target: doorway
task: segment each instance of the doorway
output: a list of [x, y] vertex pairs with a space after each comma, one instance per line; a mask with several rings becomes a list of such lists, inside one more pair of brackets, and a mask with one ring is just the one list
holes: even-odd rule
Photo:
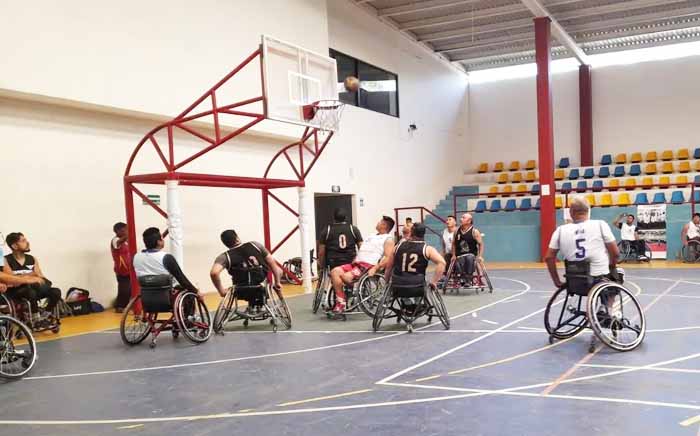
[[349, 224], [353, 224], [353, 217], [354, 213], [353, 206], [353, 196], [349, 194], [324, 194], [316, 193], [314, 198], [315, 206], [315, 223], [316, 235], [320, 235], [321, 231], [327, 226], [333, 222], [333, 216], [335, 209], [342, 208], [346, 210], [347, 214], [346, 220]]

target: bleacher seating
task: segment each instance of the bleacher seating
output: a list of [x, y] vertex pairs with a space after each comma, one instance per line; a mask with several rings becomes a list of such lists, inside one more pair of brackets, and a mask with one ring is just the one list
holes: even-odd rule
[[695, 149], [693, 155], [693, 159], [700, 159], [700, 147]]
[[605, 207], [613, 206], [612, 205], [612, 194], [608, 193], [603, 193], [600, 199], [599, 205]]
[[516, 208], [516, 200], [514, 199], [508, 199], [506, 203], [504, 209], [505, 211], [510, 212], [514, 211]]
[[594, 169], [592, 168], [586, 168], [584, 171], [583, 178], [586, 179], [590, 179], [594, 177], [595, 176]]
[[534, 208], [537, 210], [540, 210], [540, 198], [538, 197]]
[[673, 191], [671, 198], [671, 203], [674, 204], [682, 204], [684, 201], [684, 197], [682, 192], [680, 191]]
[[631, 200], [629, 194], [625, 192], [622, 193], [617, 195], [616, 199], [615, 200], [615, 205], [618, 206], [627, 206], [631, 204]]
[[512, 174], [511, 181], [513, 183], [521, 183], [522, 181], [522, 175], [520, 172], [516, 172]]
[[618, 164], [623, 164], [627, 163], [627, 157], [625, 153], [621, 153], [615, 156], [615, 163]]
[[666, 203], [666, 201], [665, 194], [662, 192], [659, 192], [655, 193], [653, 198], [652, 201], [653, 204], [661, 204]]
[[528, 160], [526, 163], [524, 170], [534, 170], [536, 167], [536, 161], [534, 160]]
[[606, 154], [602, 156], [600, 163], [600, 165], [606, 166], [612, 164], [612, 157], [610, 154]]
[[635, 164], [631, 165], [629, 173], [630, 176], [639, 176], [641, 173], [641, 168], [639, 164]]
[[509, 166], [509, 171], [518, 171], [520, 168], [520, 162], [518, 161], [512, 161]]
[[554, 176], [555, 180], [563, 180], [565, 176], [565, 171], [562, 169], [556, 169], [554, 173]]
[[596, 204], [596, 199], [594, 195], [592, 194], [587, 194], [585, 197], [587, 200], [590, 206], [595, 206]]
[[569, 180], [575, 180], [579, 178], [580, 176], [579, 170], [576, 168], [572, 169], [571, 169], [568, 176]]
[[519, 209], [522, 210], [528, 210], [532, 208], [532, 203], [530, 198], [526, 198], [522, 200]]
[[650, 175], [656, 174], [658, 172], [657, 165], [654, 163], [650, 163], [645, 166], [645, 171], [644, 169], [645, 174]]
[[489, 209], [491, 212], [495, 212], [500, 210], [502, 209], [501, 204], [501, 200], [499, 199], [494, 199], [496, 200], [492, 200]]
[[608, 190], [613, 191], [618, 190], [620, 185], [620, 180], [617, 178], [612, 178], [614, 179], [610, 179], [607, 186], [608, 188]]
[[533, 195], [539, 195], [540, 191], [540, 185], [538, 184], [534, 184], [532, 187], [531, 191]]
[[625, 189], [635, 189], [636, 181], [636, 179], [634, 178], [629, 178], [625, 180], [625, 185], [624, 183]]
[[642, 192], [636, 194], [634, 202], [635, 205], [644, 204], [648, 204], [649, 202], [648, 198], [646, 193]]
[[674, 167], [672, 162], [665, 162], [662, 164], [661, 171], [662, 173], [666, 174], [670, 174], [674, 172]]
[[650, 189], [651, 188], [654, 182], [652, 177], [643, 177], [641, 183], [642, 187]]
[[570, 161], [568, 157], [564, 157], [560, 159], [558, 167], [561, 168], [568, 168], [570, 165]]
[[656, 151], [651, 151], [647, 152], [645, 159], [646, 162], [655, 162], [658, 160], [657, 153]]
[[485, 211], [486, 209], [486, 201], [484, 200], [478, 200], [477, 204], [476, 205], [475, 212], [480, 213]]
[[478, 173], [487, 173], [488, 171], [488, 163], [481, 163], [478, 168]]
[[678, 172], [682, 173], [686, 173], [690, 172], [691, 169], [690, 164], [688, 161], [681, 161], [679, 164], [678, 168]]
[[502, 162], [496, 162], [493, 169], [493, 172], [502, 172], [504, 169], [504, 163]]
[[635, 152], [631, 154], [630, 158], [630, 162], [633, 163], [638, 163], [642, 161], [642, 153], [640, 152]]
[[513, 187], [512, 185], [508, 184], [509, 185], [505, 185], [502, 191], [502, 194], [506, 195], [510, 195], [512, 193]]
[[527, 185], [523, 184], [520, 184], [516, 189], [516, 193], [519, 195], [524, 195], [528, 192]]
[[599, 169], [598, 176], [600, 178], [606, 178], [610, 176], [610, 171], [608, 166], [604, 166]]
[[615, 167], [613, 174], [614, 177], [623, 177], [625, 174], [625, 167], [622, 165], [620, 165]]
[[671, 150], [664, 150], [661, 155], [661, 160], [664, 161], [669, 161], [673, 160], [673, 151]]
[[537, 176], [535, 172], [534, 171], [530, 171], [526, 173], [525, 178], [525, 182], [534, 182], [537, 178]]
[[700, 175], [696, 175], [694, 179], [694, 185], [696, 186], [700, 186]]
[[679, 149], [677, 152], [676, 159], [679, 160], [685, 160], [689, 159], [689, 150], [686, 148], [682, 148], [684, 149]]
[[507, 183], [508, 181], [508, 174], [504, 173], [500, 174], [499, 175], [497, 181], [500, 184]]
[[579, 181], [576, 186], [576, 191], [580, 193], [586, 192], [588, 188], [587, 183], [586, 181]]
[[596, 180], [593, 182], [592, 189], [595, 193], [596, 192], [602, 191], [603, 187], [603, 181], [601, 180]]

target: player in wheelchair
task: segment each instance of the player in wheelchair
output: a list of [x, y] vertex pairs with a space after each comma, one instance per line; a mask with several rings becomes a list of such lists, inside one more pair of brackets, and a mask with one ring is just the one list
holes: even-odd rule
[[[573, 223], [562, 225], [553, 233], [545, 259], [552, 280], [557, 289], [550, 299], [545, 310], [545, 327], [549, 335], [550, 342], [571, 338], [588, 326], [595, 332], [588, 351], [595, 351], [595, 337], [606, 345], [618, 351], [629, 351], [640, 345], [646, 333], [645, 317], [641, 307], [635, 296], [624, 286], [623, 271], [615, 266], [619, 254], [612, 231], [606, 222], [588, 219], [589, 205], [583, 197], [575, 197], [571, 202], [570, 209]], [[555, 260], [559, 251], [565, 260], [565, 282], [561, 282]]]
[[[124, 311], [120, 326], [120, 332], [123, 342], [128, 345], [137, 345], [151, 335], [150, 347], [155, 348], [158, 336], [164, 331], [171, 331], [174, 339], [181, 333], [191, 342], [197, 344], [205, 342], [211, 337], [211, 323], [209, 311], [195, 286], [189, 281], [182, 271], [176, 259], [171, 255], [163, 251], [164, 241], [159, 229], [152, 227], [143, 232], [143, 239], [146, 249], [133, 257], [133, 267], [140, 286], [140, 294], [131, 299]], [[166, 318], [159, 317], [165, 313]]]
[[690, 222], [689, 222], [682, 227], [681, 238], [683, 246], [682, 249], [682, 254], [684, 262], [694, 263], [700, 261], [700, 213], [694, 213]]
[[39, 278], [30, 276], [17, 276], [0, 272], [0, 378], [17, 379], [25, 376], [30, 372], [36, 361], [36, 345], [30, 329], [23, 323], [13, 316], [13, 307], [9, 299], [5, 297], [9, 285], [13, 286], [38, 283]]
[[[217, 257], [210, 273], [212, 281], [217, 290], [222, 297], [214, 318], [214, 331], [219, 334], [223, 334], [224, 328], [227, 323], [243, 319], [243, 325], [247, 327], [250, 321], [260, 321], [269, 320], [275, 333], [280, 325], [286, 329], [291, 328], [292, 322], [291, 313], [283, 296], [280, 282], [282, 271], [273, 256], [260, 244], [256, 242], [250, 242], [242, 243], [234, 230], [226, 230], [221, 235], [221, 240], [228, 250]], [[232, 277], [233, 287], [224, 290], [221, 280], [220, 275], [225, 269]], [[269, 275], [272, 275], [273, 284], [269, 283]], [[244, 301], [248, 304], [244, 306], [239, 302]]]
[[618, 262], [639, 261], [651, 262], [651, 251], [648, 245], [640, 236], [638, 228], [636, 224], [634, 215], [622, 213], [613, 221], [613, 225], [619, 229], [621, 233], [621, 240], [617, 243], [619, 254]]
[[[413, 332], [413, 323], [420, 317], [427, 316], [429, 324], [434, 316], [439, 318], [445, 329], [449, 329], [450, 325], [449, 315], [441, 296], [437, 289], [437, 281], [445, 271], [445, 261], [438, 251], [425, 243], [424, 239], [426, 228], [422, 223], [417, 223], [412, 226], [410, 239], [402, 240], [388, 257], [385, 278], [388, 284], [385, 289], [373, 318], [373, 329], [376, 333], [384, 319], [396, 318], [397, 322], [404, 321], [409, 332]], [[426, 284], [426, 270], [430, 260], [437, 265], [430, 285]]]
[[356, 256], [349, 262], [345, 256], [341, 261], [347, 262], [330, 269], [330, 280], [332, 287], [325, 292], [325, 297], [320, 297], [321, 305], [326, 300], [326, 313], [329, 318], [346, 320], [346, 313], [360, 313], [358, 309], [372, 317], [382, 289], [382, 277], [378, 274], [385, 266], [387, 258], [393, 251], [394, 243], [391, 233], [395, 223], [393, 219], [387, 216], [383, 216], [376, 225], [377, 232], [366, 238], [361, 244]]
[[457, 292], [464, 290], [473, 290], [477, 292], [488, 290], [493, 293], [493, 287], [491, 283], [483, 261], [483, 254], [485, 247], [482, 235], [473, 225], [473, 219], [471, 214], [467, 213], [461, 216], [461, 225], [454, 233], [451, 259], [445, 275], [438, 285], [445, 295], [448, 291]]

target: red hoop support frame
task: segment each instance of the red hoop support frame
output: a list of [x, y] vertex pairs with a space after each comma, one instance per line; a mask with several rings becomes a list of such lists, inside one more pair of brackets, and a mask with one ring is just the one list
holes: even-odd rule
[[[177, 180], [179, 185], [188, 186], [257, 189], [262, 191], [264, 246], [274, 254], [299, 228], [299, 224], [291, 229], [281, 241], [272, 246], [270, 226], [269, 197], [274, 200], [295, 216], [299, 213], [270, 191], [281, 188], [304, 187], [306, 178], [334, 134], [331, 130], [319, 143], [318, 128], [306, 127], [299, 140], [285, 146], [274, 155], [267, 166], [262, 177], [244, 177], [240, 176], [181, 172], [182, 168], [241, 134], [267, 118], [267, 107], [264, 92], [263, 60], [262, 48], [254, 52], [175, 118], [154, 128], [143, 137], [130, 156], [124, 175], [125, 209], [129, 232], [130, 249], [132, 257], [137, 253], [135, 212], [133, 195], [137, 195], [160, 215], [167, 219], [167, 214], [137, 188], [135, 184], [163, 184], [169, 180]], [[259, 96], [221, 106], [217, 101], [217, 90], [257, 58], [260, 64], [261, 91]], [[134, 161], [146, 142], [153, 146], [164, 168], [162, 172], [143, 174], [131, 174]], [[207, 143], [205, 148], [179, 161], [175, 157], [175, 138], [173, 132], [177, 128]], [[219, 114], [234, 115], [251, 118], [250, 122], [222, 137]], [[184, 124], [207, 116], [214, 116], [214, 138]], [[277, 179], [268, 177], [277, 160], [286, 161], [296, 177], [292, 179]], [[211, 99], [211, 110], [194, 114], [190, 112], [207, 99]], [[261, 101], [263, 106], [263, 113], [253, 112], [237, 109]], [[132, 298], [140, 292], [135, 272], [131, 270]], [[155, 135], [163, 130], [167, 133], [168, 144], [159, 144]], [[286, 275], [297, 284], [302, 284], [291, 271], [284, 270]]]

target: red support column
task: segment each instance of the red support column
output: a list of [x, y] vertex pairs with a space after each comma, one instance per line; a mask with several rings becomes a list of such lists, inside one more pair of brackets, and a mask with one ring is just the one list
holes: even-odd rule
[[534, 18], [535, 30], [536, 59], [537, 67], [537, 94], [539, 179], [541, 187], [540, 222], [540, 248], [541, 258], [545, 255], [550, 237], [556, 227], [555, 204], [554, 162], [553, 141], [553, 126], [552, 103], [550, 80], [551, 46], [550, 18], [546, 17]]
[[270, 225], [269, 204], [269, 192], [267, 188], [262, 189], [263, 217], [264, 239], [264, 244], [267, 249], [270, 250], [272, 249], [271, 244]]
[[590, 65], [581, 65], [579, 68], [579, 94], [580, 128], [580, 156], [581, 166], [593, 166], [593, 136], [592, 113], [592, 78]]

